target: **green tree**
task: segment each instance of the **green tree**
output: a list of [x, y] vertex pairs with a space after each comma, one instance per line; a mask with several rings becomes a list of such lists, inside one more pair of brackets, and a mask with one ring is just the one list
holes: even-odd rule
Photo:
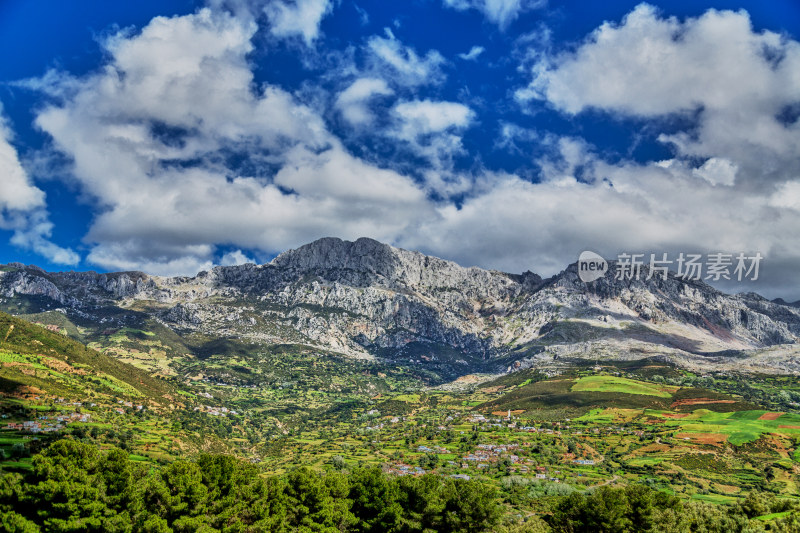
[[443, 500], [442, 529], [446, 531], [471, 533], [489, 530], [496, 524], [499, 519], [501, 511], [493, 488], [471, 480], [447, 479], [443, 488]]
[[438, 530], [443, 512], [444, 504], [442, 497], [442, 481], [440, 477], [433, 474], [426, 474], [418, 477], [412, 476], [404, 476], [398, 479], [398, 503], [403, 510], [398, 530], [410, 533]]
[[379, 468], [369, 468], [356, 471], [352, 476], [349, 497], [352, 501], [352, 513], [360, 520], [356, 530], [366, 532], [380, 532], [391, 531], [399, 521], [402, 509], [397, 502], [398, 494], [398, 489], [395, 481], [384, 475]]

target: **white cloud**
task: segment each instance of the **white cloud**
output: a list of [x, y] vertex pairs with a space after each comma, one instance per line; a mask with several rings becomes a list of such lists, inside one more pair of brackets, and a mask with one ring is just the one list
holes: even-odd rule
[[485, 51], [484, 47], [480, 46], [473, 46], [468, 53], [464, 53], [458, 54], [458, 57], [464, 60], [471, 61], [475, 60]]
[[167, 276], [188, 275], [210, 270], [215, 264], [211, 259], [212, 251], [211, 247], [190, 247], [176, 248], [165, 255], [155, 255], [149, 250], [144, 254], [148, 243], [131, 241], [101, 243], [94, 247], [87, 259], [91, 263], [112, 271], [142, 271], [152, 275]]
[[11, 145], [12, 134], [11, 130], [2, 114], [2, 106], [0, 106], [0, 228], [14, 231], [10, 241], [15, 246], [33, 251], [54, 263], [74, 265], [80, 261], [80, 257], [72, 250], [58, 246], [49, 240], [52, 233], [53, 225], [48, 219], [44, 192], [33, 184], [21, 163], [16, 149]]
[[[596, 187], [606, 184], [607, 209], [597, 209], [612, 221], [624, 214], [635, 231], [613, 230], [616, 241], [646, 244], [637, 233], [650, 239], [650, 247], [694, 247], [698, 250], [759, 251], [769, 255], [765, 275], [773, 280], [790, 280], [800, 260], [800, 243], [791, 227], [798, 224], [796, 176], [800, 175], [800, 122], [787, 120], [785, 110], [796, 104], [800, 88], [800, 42], [768, 31], [754, 32], [747, 12], [709, 10], [700, 17], [683, 19], [661, 17], [654, 7], [642, 3], [618, 23], [605, 22], [580, 45], [553, 57], [542, 56], [532, 71], [532, 84], [516, 94], [521, 103], [537, 97], [569, 115], [593, 109], [646, 121], [649, 134], [664, 126], [663, 118], [677, 114], [688, 127], [656, 136], [673, 150], [674, 158], [663, 162], [605, 164], [585, 150], [580, 158], [560, 152], [555, 161], [543, 161], [543, 169], [567, 183], [580, 167]], [[630, 211], [612, 199], [625, 199], [638, 208]], [[661, 234], [647, 231], [654, 221], [661, 221]], [[578, 199], [573, 190], [573, 201], [591, 206], [590, 199]], [[603, 216], [596, 214], [595, 227], [603, 227]], [[572, 238], [561, 236], [571, 242], [579, 242], [577, 232]], [[570, 207], [553, 199], [568, 213]]]
[[792, 180], [780, 185], [777, 190], [770, 199], [769, 204], [775, 207], [784, 208], [788, 208], [800, 211], [800, 180]]
[[506, 150], [510, 152], [523, 153], [523, 148], [519, 146], [520, 143], [529, 144], [540, 139], [540, 134], [534, 130], [520, 126], [517, 124], [501, 121], [500, 126], [499, 136], [495, 141], [495, 146]]
[[738, 166], [730, 161], [725, 159], [713, 157], [707, 160], [701, 167], [693, 170], [693, 174], [698, 177], [707, 181], [713, 185], [723, 185], [730, 186], [734, 185]]
[[[597, 250], [612, 259], [619, 253], [670, 253], [673, 258], [680, 252], [762, 253], [765, 257], [759, 289], [776, 296], [780, 294], [781, 264], [796, 265], [800, 258], [800, 235], [791, 228], [800, 227], [800, 211], [770, 212], [771, 195], [765, 193], [743, 194], [731, 187], [719, 187], [695, 177], [691, 168], [678, 161], [665, 162], [662, 166], [627, 162], [610, 164], [599, 159], [577, 140], [559, 139], [555, 141], [561, 160], [542, 163], [550, 169], [545, 182], [533, 183], [510, 174], [486, 174], [460, 207], [443, 204], [438, 209], [440, 217], [423, 222], [417, 234], [408, 236], [401, 244], [407, 247], [424, 249], [467, 265], [473, 264], [513, 272], [531, 270], [542, 275], [553, 275], [576, 259], [579, 252], [585, 249]], [[782, 199], [794, 194], [790, 207], [800, 206], [800, 187], [792, 187], [790, 191], [780, 191]], [[580, 181], [573, 174], [578, 165], [585, 169]]]
[[247, 256], [245, 253], [240, 250], [234, 250], [223, 255], [219, 262], [223, 266], [233, 266], [245, 264], [250, 263], [256, 263], [256, 261]]
[[373, 121], [374, 117], [369, 107], [369, 101], [376, 96], [388, 96], [394, 94], [394, 91], [388, 87], [387, 83], [383, 79], [369, 78], [360, 78], [355, 81], [337, 97], [336, 106], [346, 120], [352, 125], [357, 125], [361, 126], [370, 124]]
[[[763, 103], [777, 99], [782, 100], [796, 96], [798, 79], [794, 72], [797, 66], [798, 45], [772, 32], [753, 33], [748, 13], [710, 10], [700, 17], [681, 22], [674, 17], [660, 18], [655, 8], [642, 3], [625, 17], [621, 24], [606, 22], [591, 34], [588, 40], [574, 52], [568, 52], [553, 59], [553, 64], [535, 80], [534, 85], [553, 105], [570, 113], [576, 113], [588, 107], [614, 110], [634, 115], [651, 116], [693, 109], [702, 104], [725, 109], [754, 99]], [[788, 55], [776, 64], [766, 56], [770, 51]]]
[[367, 43], [367, 49], [372, 55], [374, 66], [378, 71], [386, 71], [388, 66], [387, 78], [399, 84], [412, 86], [417, 85], [440, 83], [444, 78], [441, 68], [445, 61], [442, 55], [437, 50], [431, 50], [421, 57], [412, 47], [406, 46], [397, 39], [387, 27], [386, 37], [372, 36]]
[[[710, 10], [698, 18], [689, 18], [682, 22], [675, 18], [660, 18], [654, 7], [642, 4], [628, 14], [620, 24], [604, 23], [577, 49], [552, 58], [537, 66], [531, 86], [517, 94], [522, 98], [532, 95], [546, 100], [559, 109], [572, 114], [591, 108], [644, 117], [656, 117], [676, 113], [698, 112], [696, 131], [661, 136], [663, 142], [672, 143], [681, 154], [694, 157], [723, 157], [739, 167], [739, 176], [771, 179], [787, 172], [789, 164], [795, 171], [800, 170], [800, 124], [784, 124], [776, 117], [788, 106], [796, 103], [800, 88], [800, 43], [768, 31], [753, 32], [748, 13]], [[782, 163], [779, 168], [762, 165], [763, 161], [778, 158]]]
[[465, 105], [453, 102], [437, 102], [429, 100], [418, 100], [409, 102], [402, 102], [393, 107], [393, 113], [399, 120], [401, 124], [398, 134], [399, 137], [410, 140], [422, 135], [434, 133], [439, 133], [452, 128], [466, 128], [476, 115]]
[[319, 29], [322, 19], [333, 11], [333, 0], [276, 0], [264, 6], [264, 11], [270, 22], [270, 32], [277, 37], [286, 37], [301, 36], [307, 45], [311, 45], [319, 36]]
[[546, 0], [443, 0], [444, 5], [459, 10], [476, 9], [480, 11], [492, 22], [504, 29], [519, 16], [522, 12], [543, 7], [547, 4]]
[[[72, 173], [84, 192], [101, 208], [85, 239], [92, 247], [88, 261], [110, 269], [139, 269], [161, 273], [191, 273], [213, 261], [218, 244], [276, 252], [334, 231], [343, 237], [356, 238], [364, 235], [392, 242], [419, 215], [433, 212], [420, 185], [394, 171], [377, 168], [352, 156], [325, 127], [321, 117], [279, 87], [267, 85], [254, 89], [252, 73], [246, 59], [255, 26], [226, 14], [205, 9], [188, 16], [155, 19], [136, 36], [117, 35], [108, 41], [109, 62], [100, 72], [81, 78], [52, 75], [52, 94], [63, 94], [59, 103], [41, 110], [35, 123], [53, 138], [54, 145], [73, 160]], [[273, 175], [254, 176], [229, 162], [237, 157], [251, 163], [246, 168], [275, 168]]]
[[368, 25], [370, 21], [369, 13], [367, 11], [356, 4], [353, 4], [354, 8], [358, 15], [361, 25], [364, 26]]
[[[21, 164], [16, 150], [10, 143], [12, 135], [4, 117], [0, 114], [0, 177], [0, 216], [4, 209], [26, 211], [45, 206], [45, 196], [42, 190], [33, 185]], [[0, 106], [0, 113], [2, 112], [2, 106]]]
[[28, 249], [56, 264], [75, 265], [80, 262], [80, 256], [72, 250], [53, 243], [50, 239], [54, 225], [48, 219], [47, 212], [41, 208], [28, 213], [24, 216], [16, 219], [19, 223], [14, 225], [14, 233], [9, 242], [14, 245], [24, 249]]
[[453, 174], [453, 159], [463, 151], [461, 132], [470, 125], [475, 118], [475, 113], [465, 105], [454, 102], [440, 102], [428, 100], [416, 100], [397, 104], [390, 110], [396, 124], [388, 132], [389, 136], [405, 141], [416, 155], [425, 159], [433, 166], [432, 171], [425, 173], [426, 183], [431, 189], [441, 193], [462, 193], [466, 184], [465, 180]]

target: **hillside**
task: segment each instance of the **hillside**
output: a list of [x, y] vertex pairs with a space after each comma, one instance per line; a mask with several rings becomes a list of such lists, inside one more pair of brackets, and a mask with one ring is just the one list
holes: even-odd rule
[[71, 399], [91, 397], [117, 397], [158, 403], [171, 393], [172, 388], [162, 380], [153, 377], [139, 369], [91, 349], [61, 334], [4, 313], [0, 313], [0, 394], [10, 397], [57, 396]]
[[190, 277], [161, 278], [136, 272], [106, 274], [71, 272], [49, 273], [35, 267], [13, 264], [0, 268], [0, 309], [64, 328], [70, 335], [122, 360], [164, 375], [175, 374], [186, 357], [254, 353], [259, 346], [293, 344], [359, 359], [374, 359], [421, 369], [442, 381], [475, 372], [496, 372], [547, 364], [562, 358], [605, 359], [657, 357], [690, 367], [741, 368], [747, 371], [787, 372], [800, 370], [797, 342], [800, 337], [800, 309], [751, 294], [727, 295], [701, 282], [674, 277], [647, 279], [646, 267], [639, 280], [615, 280], [612, 272], [590, 284], [579, 281], [575, 264], [547, 280], [529, 272], [518, 275], [461, 266], [454, 263], [366, 239], [351, 242], [328, 237], [279, 255], [270, 264], [221, 267]]
[[[238, 481], [269, 479], [274, 489], [253, 505], [290, 498], [325, 485], [333, 492], [323, 500], [345, 502], [360, 524], [373, 515], [359, 511], [356, 484], [369, 472], [370, 501], [384, 501], [398, 509], [408, 509], [407, 489], [416, 498], [426, 489], [442, 495], [456, 487], [472, 487], [494, 510], [492, 531], [517, 531], [524, 519], [544, 531], [560, 527], [564, 509], [596, 506], [592, 498], [631, 498], [640, 505], [642, 493], [655, 500], [669, 496], [670, 505], [708, 517], [709, 524], [729, 519], [755, 532], [795, 520], [796, 507], [791, 503], [800, 493], [800, 382], [796, 377], [713, 371], [710, 367], [696, 374], [662, 357], [595, 359], [565, 356], [502, 375], [466, 375], [449, 384], [431, 387], [430, 364], [397, 364], [387, 357], [358, 358], [302, 343], [259, 345], [250, 340], [180, 331], [174, 346], [196, 350], [170, 356], [172, 375], [166, 381], [77, 343], [63, 333], [70, 331], [90, 339], [98, 333], [69, 319], [69, 312], [55, 309], [28, 316], [62, 318], [49, 329], [4, 314], [0, 315], [0, 374], [5, 391], [0, 400], [0, 472], [12, 472], [5, 482], [19, 484], [20, 491], [6, 493], [0, 504], [0, 520], [40, 522], [49, 497], [37, 500], [41, 487], [65, 482], [63, 494], [72, 494], [79, 477], [91, 486], [105, 487], [102, 456], [113, 457], [116, 465], [148, 476], [147, 487], [184, 485], [215, 492], [214, 477], [200, 477], [198, 469], [216, 460], [248, 466]], [[100, 332], [119, 353], [144, 355], [134, 343], [159, 343], [165, 327], [142, 311], [130, 312], [120, 307], [117, 316], [140, 320]], [[72, 454], [100, 462], [79, 463], [76, 480], [55, 479], [48, 465], [52, 457], [69, 462]], [[214, 524], [250, 516], [245, 508], [219, 516], [211, 492], [195, 518]], [[426, 511], [430, 524], [440, 523], [442, 498], [432, 495], [438, 511]], [[271, 504], [262, 519], [294, 520]], [[162, 518], [179, 530], [185, 519], [176, 510]], [[162, 513], [164, 507], [147, 498], [148, 506], [141, 518]], [[103, 516], [112, 518], [117, 510], [112, 497]], [[75, 502], [73, 517], [90, 510]], [[225, 458], [209, 459], [208, 452], [227, 454]], [[642, 514], [657, 508], [645, 503]], [[290, 488], [303, 475], [302, 486]], [[472, 505], [458, 511], [468, 515]]]

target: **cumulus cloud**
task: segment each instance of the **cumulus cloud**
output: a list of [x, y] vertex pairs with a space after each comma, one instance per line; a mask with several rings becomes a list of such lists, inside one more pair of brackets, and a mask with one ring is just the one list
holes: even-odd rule
[[373, 114], [369, 106], [370, 101], [373, 97], [380, 96], [389, 96], [395, 93], [384, 80], [375, 78], [359, 78], [337, 96], [336, 106], [344, 118], [352, 125], [362, 126], [370, 124], [374, 118]]
[[[662, 19], [654, 7], [643, 3], [626, 16], [620, 24], [604, 23], [577, 49], [545, 60], [536, 67], [530, 90], [517, 93], [522, 97], [533, 95], [570, 114], [593, 108], [640, 117], [655, 117], [678, 113], [698, 113], [696, 130], [661, 135], [662, 142], [673, 144], [681, 154], [693, 157], [721, 157], [736, 165], [744, 179], [774, 179], [800, 170], [800, 124], [780, 119], [783, 111], [796, 103], [800, 88], [800, 43], [770, 31], [754, 32], [747, 12], [709, 10], [702, 16], [681, 21], [673, 17]], [[777, 167], [762, 162], [776, 159], [783, 163]]]
[[475, 9], [481, 11], [487, 19], [496, 24], [503, 29], [516, 19], [522, 12], [543, 7], [547, 4], [546, 0], [443, 0], [445, 6], [459, 10]]
[[256, 263], [256, 261], [247, 256], [245, 253], [240, 250], [234, 250], [223, 255], [220, 261], [220, 265], [225, 266], [233, 266], [245, 264], [250, 263]]
[[400, 138], [413, 139], [419, 136], [434, 133], [439, 133], [452, 128], [465, 128], [474, 117], [474, 113], [465, 105], [453, 102], [437, 102], [429, 100], [403, 102], [396, 105], [393, 110], [401, 124], [398, 134]]
[[713, 185], [723, 185], [730, 186], [734, 185], [738, 166], [730, 161], [722, 158], [712, 157], [707, 160], [702, 166], [693, 170], [693, 174], [698, 177], [704, 179]]
[[[521, 104], [536, 98], [572, 117], [592, 108], [616, 116], [635, 117], [657, 133], [665, 117], [680, 116], [687, 127], [658, 134], [655, 138], [672, 149], [675, 157], [666, 161], [605, 163], [586, 144], [572, 139], [553, 140], [554, 156], [539, 161], [546, 183], [528, 186], [518, 184], [520, 199], [538, 188], [558, 184], [548, 195], [551, 215], [562, 224], [548, 229], [548, 220], [533, 220], [566, 242], [580, 243], [585, 235], [615, 254], [621, 247], [691, 251], [759, 251], [768, 257], [765, 273], [773, 290], [791, 277], [789, 270], [800, 261], [800, 245], [791, 226], [798, 224], [796, 176], [800, 173], [800, 123], [785, 111], [795, 105], [800, 91], [800, 43], [769, 31], [754, 32], [747, 12], [710, 10], [696, 18], [662, 17], [654, 7], [642, 3], [618, 23], [605, 22], [577, 46], [559, 54], [541, 57], [532, 71], [532, 83], [516, 95]], [[475, 202], [488, 202], [499, 190]], [[605, 237], [596, 232], [599, 227], [609, 230]]]
[[[462, 205], [439, 205], [439, 218], [424, 222], [417, 234], [409, 236], [404, 245], [434, 252], [467, 265], [474, 264], [514, 272], [528, 270], [551, 276], [575, 260], [583, 249], [599, 250], [605, 257], [614, 258], [620, 253], [667, 253], [674, 259], [678, 253], [762, 253], [766, 259], [762, 265], [761, 282], [749, 288], [773, 296], [786, 295], [786, 284], [794, 274], [787, 268], [797, 264], [800, 238], [792, 228], [800, 227], [800, 203], [785, 201], [786, 210], [769, 210], [770, 195], [764, 193], [752, 195], [741, 194], [732, 187], [719, 187], [693, 176], [692, 168], [675, 159], [658, 165], [629, 162], [607, 163], [594, 154], [582, 142], [568, 139], [554, 140], [559, 156], [540, 163], [547, 169], [544, 181], [534, 183], [512, 174], [486, 174]], [[741, 290], [748, 288], [746, 284], [728, 288]], [[578, 167], [584, 169], [580, 179], [576, 176]], [[797, 201], [799, 188], [791, 187]], [[787, 295], [796, 299], [800, 294]]]
[[5, 119], [2, 115], [2, 108], [0, 105], [0, 174], [2, 178], [0, 182], [0, 214], [5, 210], [17, 210], [26, 211], [45, 206], [45, 193], [33, 184], [21, 164], [16, 150], [10, 143], [12, 133]]
[[413, 48], [405, 45], [395, 37], [392, 31], [388, 27], [385, 31], [387, 37], [373, 36], [367, 41], [367, 49], [370, 53], [374, 67], [378, 70], [387, 70], [391, 80], [399, 84], [411, 86], [438, 83], [444, 79], [444, 75], [441, 69], [446, 60], [437, 50], [431, 50], [421, 57]]
[[453, 158], [463, 152], [461, 133], [475, 120], [475, 113], [468, 107], [460, 103], [425, 100], [401, 101], [390, 110], [394, 120], [394, 127], [387, 132], [389, 136], [402, 140], [410, 147], [414, 154], [427, 160], [433, 171], [425, 173], [428, 186], [439, 193], [445, 192], [449, 194], [463, 192], [466, 182], [464, 178], [453, 176]]
[[15, 230], [10, 240], [11, 244], [32, 251], [54, 263], [65, 265], [77, 265], [80, 261], [80, 256], [72, 250], [55, 244], [51, 240], [53, 225], [49, 220], [47, 211], [43, 209], [39, 209], [20, 215], [12, 216], [10, 227]]
[[[256, 89], [246, 57], [256, 28], [251, 22], [205, 8], [192, 15], [153, 19], [138, 35], [116, 34], [105, 43], [110, 60], [100, 72], [83, 77], [51, 76], [51, 95], [62, 95], [56, 103], [40, 111], [35, 123], [52, 137], [55, 147], [71, 158], [74, 178], [101, 209], [85, 238], [92, 248], [87, 260], [108, 269], [138, 268], [163, 274], [190, 273], [213, 262], [218, 244], [275, 252], [330, 232], [332, 227], [343, 237], [371, 236], [390, 241], [410, 223], [409, 213], [431, 212], [423, 190], [413, 180], [389, 170], [377, 168], [352, 156], [326, 128], [320, 116], [281, 88], [267, 84]], [[274, 168], [273, 173], [253, 175], [247, 168]]]
[[333, 11], [333, 0], [277, 0], [266, 5], [264, 11], [270, 22], [270, 32], [277, 37], [291, 37], [298, 36], [302, 38], [308, 46], [319, 37], [319, 29], [322, 19]]
[[784, 208], [789, 208], [800, 212], [800, 180], [791, 180], [780, 185], [770, 199], [769, 204], [775, 207]]
[[11, 144], [12, 134], [11, 130], [2, 114], [2, 107], [0, 106], [0, 178], [0, 228], [14, 231], [10, 243], [21, 248], [31, 250], [55, 263], [73, 265], [79, 263], [80, 257], [74, 251], [54, 244], [51, 240], [53, 225], [48, 219], [44, 192], [33, 184], [21, 163], [16, 149]]
[[576, 50], [554, 58], [553, 65], [538, 76], [534, 83], [543, 96], [559, 108], [574, 114], [588, 107], [614, 110], [636, 115], [651, 116], [693, 109], [706, 103], [722, 109], [744, 103], [753, 98], [761, 102], [785, 101], [796, 96], [797, 44], [769, 31], [753, 33], [748, 13], [710, 10], [700, 17], [679, 21], [676, 17], [661, 18], [653, 6], [641, 3], [619, 23], [606, 22], [591, 34], [586, 42]]

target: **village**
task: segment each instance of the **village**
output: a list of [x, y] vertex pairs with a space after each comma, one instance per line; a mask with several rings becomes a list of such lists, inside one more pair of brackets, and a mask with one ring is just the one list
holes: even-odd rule
[[59, 431], [63, 429], [69, 424], [75, 422], [89, 422], [91, 419], [91, 415], [87, 413], [83, 413], [73, 412], [73, 413], [61, 415], [43, 415], [34, 420], [28, 420], [20, 422], [10, 422], [2, 429], [20, 431], [32, 433], [51, 433]]

